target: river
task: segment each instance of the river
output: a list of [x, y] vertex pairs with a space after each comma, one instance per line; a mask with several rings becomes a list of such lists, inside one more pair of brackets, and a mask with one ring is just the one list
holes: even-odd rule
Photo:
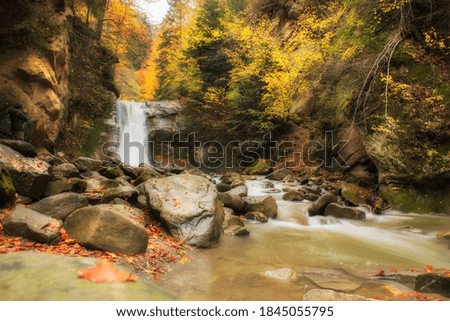
[[[292, 202], [282, 200], [283, 192], [271, 194], [276, 200], [278, 207], [278, 218], [265, 224], [245, 222], [250, 235], [245, 237], [222, 236], [219, 246], [206, 250], [191, 249], [190, 255], [192, 259], [188, 264], [179, 266], [158, 281], [164, 287], [176, 293], [184, 300], [300, 300], [307, 291], [316, 288], [332, 289], [362, 295], [369, 298], [395, 299], [394, 293], [411, 292], [414, 287], [414, 275], [425, 272], [425, 266], [450, 269], [450, 253], [448, 241], [436, 238], [437, 231], [450, 230], [450, 217], [445, 215], [422, 215], [389, 211], [380, 216], [371, 214], [366, 208], [360, 208], [366, 212], [366, 220], [358, 221], [320, 217], [308, 217], [307, 209], [311, 202]], [[120, 158], [128, 164], [148, 163], [148, 151], [135, 146], [146, 146], [148, 133], [145, 111], [145, 104], [119, 101], [116, 119], [120, 129]], [[298, 278], [294, 281], [283, 281], [266, 278], [262, 273], [287, 267], [297, 272]], [[255, 180], [246, 180], [250, 196], [265, 195], [268, 190], [263, 188], [262, 176]], [[388, 275], [396, 271], [403, 275], [400, 280], [396, 275], [382, 278], [374, 276], [382, 270]], [[276, 189], [283, 190], [283, 182], [273, 182]], [[133, 148], [123, 148], [130, 141]]]
[[[271, 194], [277, 201], [279, 214], [276, 220], [271, 220], [266, 224], [246, 222], [246, 228], [251, 232], [249, 237], [222, 236], [219, 247], [207, 250], [193, 250], [191, 262], [176, 269], [161, 279], [160, 284], [180, 295], [182, 300], [300, 300], [306, 292], [317, 287], [358, 294], [371, 298], [395, 299], [393, 293], [412, 292], [411, 278], [402, 277], [402, 281], [395, 280], [396, 276], [381, 279], [374, 276], [382, 270], [387, 274], [396, 269], [400, 274], [411, 275], [418, 274], [410, 269], [424, 272], [425, 266], [430, 265], [436, 268], [450, 268], [449, 242], [435, 237], [437, 231], [450, 229], [450, 217], [443, 215], [424, 215], [408, 214], [391, 211], [379, 216], [371, 214], [366, 210], [367, 219], [363, 221], [338, 220], [321, 217], [308, 217], [306, 213], [310, 202], [292, 202], [282, 200], [282, 193]], [[266, 271], [279, 269], [288, 268], [295, 270], [299, 276], [295, 281], [276, 280], [260, 275]], [[246, 183], [249, 188], [249, 195], [261, 195], [265, 193], [260, 178]], [[276, 188], [282, 189], [282, 183], [274, 182]]]

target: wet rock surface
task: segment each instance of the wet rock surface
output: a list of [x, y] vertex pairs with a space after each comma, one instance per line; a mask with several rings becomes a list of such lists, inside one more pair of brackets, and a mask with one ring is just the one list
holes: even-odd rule
[[[90, 258], [76, 258], [30, 252], [4, 254], [0, 255], [0, 300], [9, 301], [105, 301], [119, 301], [136, 300], [141, 301], [154, 300], [158, 301], [171, 300], [177, 300], [176, 296], [161, 288], [153, 282], [138, 278], [137, 282], [98, 284], [79, 278], [78, 271], [82, 269], [91, 268], [97, 264], [98, 260]], [[121, 267], [122, 270], [127, 270]]]

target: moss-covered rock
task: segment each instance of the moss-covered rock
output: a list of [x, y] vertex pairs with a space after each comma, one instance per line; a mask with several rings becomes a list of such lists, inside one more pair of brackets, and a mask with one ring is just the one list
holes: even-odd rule
[[[0, 255], [0, 300], [48, 301], [64, 301], [105, 300], [118, 301], [135, 300], [139, 301], [150, 300], [160, 301], [167, 300], [172, 301], [177, 299], [175, 295], [142, 278], [138, 278], [137, 282], [96, 284], [78, 277], [78, 270], [95, 267], [98, 261], [97, 259], [68, 257], [30, 252], [24, 252]], [[118, 269], [124, 270], [123, 266]]]
[[341, 190], [341, 194], [344, 199], [352, 205], [358, 206], [360, 204], [367, 204], [370, 198], [370, 194], [366, 189], [354, 184], [343, 182], [341, 182], [340, 186]]
[[103, 168], [99, 171], [101, 175], [102, 175], [110, 179], [114, 179], [125, 175], [123, 171], [118, 167], [107, 167]]
[[150, 179], [155, 178], [160, 178], [161, 176], [161, 175], [154, 171], [145, 171], [134, 181], [134, 185], [137, 186], [145, 182]]
[[6, 169], [0, 166], [0, 206], [13, 202], [15, 198], [16, 191], [13, 184], [8, 172]]
[[270, 173], [271, 173], [272, 169], [266, 162], [266, 161], [262, 159], [259, 159], [255, 161], [250, 168], [248, 168], [245, 172], [246, 175], [266, 175]]
[[384, 199], [388, 202], [390, 207], [394, 209], [406, 212], [425, 213], [443, 213], [450, 214], [450, 187], [438, 190], [431, 189], [421, 190], [406, 188], [392, 188], [388, 186], [384, 186], [380, 189]]

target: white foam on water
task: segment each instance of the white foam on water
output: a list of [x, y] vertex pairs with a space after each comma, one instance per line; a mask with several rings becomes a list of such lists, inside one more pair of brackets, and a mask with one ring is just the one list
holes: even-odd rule
[[142, 163], [150, 164], [148, 138], [150, 129], [148, 127], [147, 122], [146, 107], [145, 103], [141, 103], [130, 101], [117, 101], [117, 123], [119, 127], [119, 142], [118, 155], [120, 156], [120, 160], [126, 164], [133, 166], [138, 166]]
[[[257, 178], [259, 180], [247, 181], [250, 196], [272, 195], [277, 201], [279, 213], [277, 219], [269, 221], [265, 229], [270, 230], [283, 229], [281, 230], [291, 229], [295, 231], [301, 231], [333, 235], [342, 241], [348, 239], [345, 243], [351, 244], [352, 240], [369, 244], [375, 248], [384, 250], [400, 257], [415, 258], [419, 252], [421, 256], [437, 261], [442, 259], [441, 254], [436, 250], [435, 234], [424, 234], [421, 229], [405, 228], [396, 230], [395, 226], [406, 226], [420, 216], [416, 214], [407, 214], [399, 212], [389, 212], [385, 215], [375, 215], [367, 207], [358, 207], [358, 209], [364, 211], [366, 215], [366, 219], [362, 221], [354, 220], [329, 218], [322, 216], [309, 217], [306, 210], [311, 202], [306, 201], [298, 202], [282, 201], [283, 192], [272, 194], [265, 193], [268, 189], [264, 187], [265, 179]], [[282, 190], [283, 183], [271, 181], [275, 188]], [[347, 250], [351, 252], [351, 247]], [[433, 219], [432, 215], [428, 216]]]

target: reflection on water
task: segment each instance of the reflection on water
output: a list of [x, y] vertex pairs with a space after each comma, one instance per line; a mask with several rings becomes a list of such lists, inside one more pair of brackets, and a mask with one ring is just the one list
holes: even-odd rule
[[[373, 280], [372, 276], [382, 270], [390, 271], [394, 267], [406, 274], [412, 267], [421, 269], [429, 264], [435, 267], [450, 268], [450, 257], [447, 243], [434, 237], [436, 231], [450, 229], [450, 220], [449, 216], [403, 214], [394, 212], [381, 216], [377, 216], [367, 213], [366, 221], [334, 220], [324, 221], [323, 217], [309, 218], [306, 213], [309, 202], [288, 202], [281, 199], [282, 193], [272, 194], [277, 200], [279, 212], [278, 218], [266, 224], [246, 224], [246, 228], [250, 231], [250, 236], [244, 238], [223, 236], [220, 244], [217, 248], [208, 250], [196, 250], [192, 255], [192, 260], [188, 265], [178, 267], [161, 280], [162, 285], [180, 294], [183, 300], [300, 300], [305, 293], [314, 288], [327, 288], [355, 293], [370, 297], [383, 297], [387, 295], [386, 284], [378, 280]], [[301, 274], [297, 281], [283, 281], [269, 279], [260, 275], [262, 272], [281, 268], [290, 268]], [[258, 195], [265, 194], [260, 181], [247, 181], [250, 195]], [[281, 183], [276, 183], [276, 187], [281, 189]], [[399, 288], [403, 288], [400, 284], [395, 284]]]

